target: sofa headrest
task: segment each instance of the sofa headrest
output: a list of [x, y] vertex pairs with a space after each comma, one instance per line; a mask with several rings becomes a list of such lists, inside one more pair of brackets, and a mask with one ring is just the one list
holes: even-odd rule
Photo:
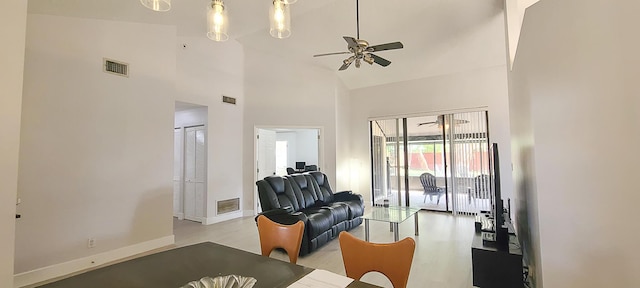
[[314, 171], [312, 172], [308, 172], [316, 181], [316, 183], [320, 186], [324, 186], [325, 182], [325, 177], [323, 172], [318, 171]]
[[303, 190], [308, 188], [309, 186], [309, 184], [306, 177], [305, 176], [301, 174], [296, 174], [298, 175], [293, 175], [289, 176], [289, 178], [296, 182], [297, 186], [301, 189]]
[[283, 177], [277, 176], [269, 176], [264, 178], [265, 182], [266, 180], [275, 192], [276, 194], [280, 194], [285, 192], [285, 182], [284, 184], [285, 179]]

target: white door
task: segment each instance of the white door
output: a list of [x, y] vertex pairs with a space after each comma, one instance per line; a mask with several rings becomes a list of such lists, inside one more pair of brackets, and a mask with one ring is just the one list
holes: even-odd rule
[[286, 169], [288, 166], [288, 141], [276, 141], [276, 175], [287, 175], [287, 171]]
[[204, 207], [206, 191], [206, 171], [205, 138], [205, 127], [201, 126], [185, 128], [184, 171], [184, 217], [189, 220], [201, 222], [204, 220]]
[[[271, 130], [258, 129], [257, 140], [256, 144], [257, 148], [257, 174], [256, 179], [260, 180], [268, 176], [275, 175], [276, 171], [276, 132]], [[261, 210], [259, 206], [259, 200], [257, 196], [257, 187], [255, 199], [256, 207], [256, 213], [259, 213]]]
[[181, 220], [184, 219], [183, 204], [183, 161], [182, 163], [183, 155], [183, 146], [184, 142], [183, 131], [181, 128], [176, 128], [174, 131], [174, 162], [173, 185], [174, 189], [173, 206], [173, 215]]

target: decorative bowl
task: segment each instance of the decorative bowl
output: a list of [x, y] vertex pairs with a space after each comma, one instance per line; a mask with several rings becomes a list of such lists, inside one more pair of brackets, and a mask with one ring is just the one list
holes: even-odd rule
[[219, 276], [214, 278], [208, 277], [204, 277], [197, 281], [192, 281], [181, 287], [182, 288], [250, 288], [254, 286], [257, 281], [255, 278], [236, 275], [229, 275], [225, 276]]

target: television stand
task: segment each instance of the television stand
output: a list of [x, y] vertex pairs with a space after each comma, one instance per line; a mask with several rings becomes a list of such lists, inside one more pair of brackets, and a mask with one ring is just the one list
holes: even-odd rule
[[[523, 261], [522, 252], [519, 246], [519, 242], [516, 235], [509, 233], [508, 246], [503, 246], [487, 241], [487, 232], [477, 231], [474, 236], [471, 249], [472, 255], [473, 286], [484, 288], [520, 288], [524, 287], [523, 276]], [[508, 227], [512, 224], [506, 220], [505, 224], [511, 232], [514, 227]]]

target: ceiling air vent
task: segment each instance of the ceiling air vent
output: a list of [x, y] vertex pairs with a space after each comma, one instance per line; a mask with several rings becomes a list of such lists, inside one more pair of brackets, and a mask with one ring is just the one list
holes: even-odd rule
[[232, 104], [235, 105], [236, 103], [236, 98], [225, 96], [223, 96], [222, 99], [223, 102], [226, 103]]
[[107, 73], [113, 74], [121, 76], [128, 77], [129, 73], [128, 64], [123, 62], [120, 62], [109, 59], [104, 58], [104, 71]]

